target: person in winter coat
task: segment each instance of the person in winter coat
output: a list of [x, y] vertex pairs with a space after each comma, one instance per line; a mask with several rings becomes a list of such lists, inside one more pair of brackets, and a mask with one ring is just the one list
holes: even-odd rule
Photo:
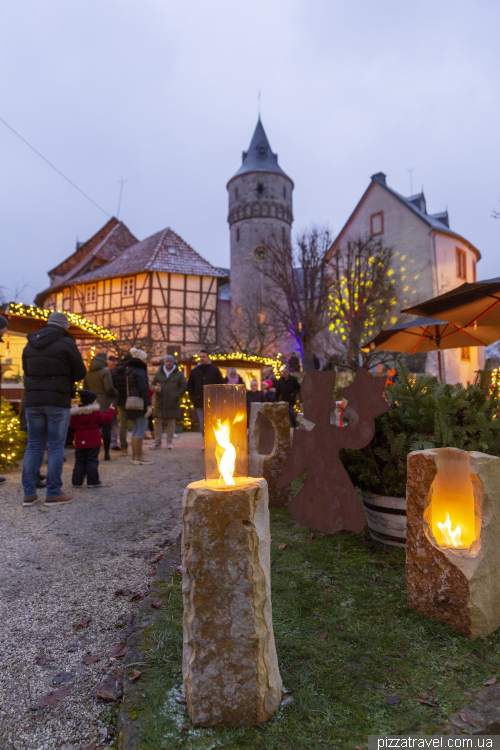
[[146, 361], [148, 353], [136, 348], [130, 348], [131, 359], [127, 362], [126, 373], [127, 401], [130, 397], [138, 397], [143, 400], [143, 407], [139, 409], [126, 408], [127, 419], [133, 420], [133, 427], [131, 440], [132, 450], [131, 464], [137, 465], [154, 463], [143, 454], [143, 442], [144, 434], [152, 408], [148, 385], [149, 381]]
[[[107, 353], [103, 351], [96, 354], [89, 364], [89, 369], [85, 377], [84, 384], [84, 388], [92, 391], [96, 393], [99, 406], [102, 412], [106, 412], [119, 394], [113, 384], [111, 373], [107, 365]], [[105, 462], [110, 460], [111, 430], [111, 423], [106, 423], [101, 425], [101, 430], [105, 454], [104, 458]]]
[[224, 379], [224, 384], [231, 384], [238, 385], [245, 384], [241, 376], [237, 374], [236, 368], [230, 368], [227, 375]]
[[198, 365], [192, 369], [189, 376], [187, 389], [191, 400], [197, 412], [202, 435], [204, 435], [204, 412], [203, 389], [204, 385], [223, 384], [223, 378], [220, 369], [211, 363], [208, 354], [206, 350], [200, 350], [200, 360]]
[[265, 402], [265, 397], [262, 391], [259, 389], [257, 380], [252, 380], [250, 384], [250, 391], [246, 391], [247, 411], [247, 424], [249, 424], [250, 419], [251, 403], [261, 403]]
[[81, 405], [70, 408], [70, 426], [74, 429], [75, 461], [72, 477], [73, 488], [82, 486], [86, 475], [88, 488], [99, 488], [102, 484], [99, 478], [98, 468], [99, 462], [98, 458], [101, 444], [102, 444], [100, 426], [111, 423], [115, 414], [115, 409], [112, 404], [104, 414], [100, 409], [97, 399], [97, 395], [93, 392], [88, 390], [79, 391]]
[[278, 381], [276, 391], [276, 401], [286, 401], [289, 405], [289, 411], [291, 426], [295, 429], [297, 426], [294, 409], [297, 397], [300, 392], [300, 384], [298, 380], [295, 376], [291, 375], [288, 367], [284, 367], [280, 378]]
[[27, 335], [28, 342], [22, 354], [26, 399], [26, 414], [28, 429], [28, 443], [24, 458], [22, 479], [24, 491], [23, 506], [31, 506], [37, 501], [36, 486], [44, 452], [48, 443], [47, 490], [45, 505], [50, 507], [70, 502], [74, 496], [62, 492], [62, 472], [64, 457], [64, 446], [69, 425], [71, 401], [76, 383], [84, 378], [86, 370], [82, 357], [72, 336], [68, 333], [69, 321], [65, 313], [53, 312], [48, 319], [48, 323], [39, 330]]
[[111, 372], [113, 384], [118, 393], [116, 400], [116, 407], [119, 423], [119, 436], [121, 453], [125, 455], [128, 447], [127, 440], [127, 424], [128, 420], [125, 406], [127, 397], [127, 384], [126, 369], [129, 362], [132, 358], [131, 352], [127, 352], [124, 357]]
[[262, 390], [264, 397], [265, 402], [271, 402], [271, 403], [275, 402], [276, 396], [276, 390], [273, 386], [272, 380], [266, 379], [262, 381]]
[[155, 443], [149, 448], [153, 450], [161, 447], [161, 443], [164, 423], [166, 423], [167, 439], [167, 449], [172, 449], [176, 420], [182, 419], [183, 413], [180, 404], [180, 400], [188, 388], [183, 374], [178, 368], [172, 355], [167, 355], [162, 366], [154, 375], [152, 383], [153, 389], [156, 393], [154, 411], [154, 425]]

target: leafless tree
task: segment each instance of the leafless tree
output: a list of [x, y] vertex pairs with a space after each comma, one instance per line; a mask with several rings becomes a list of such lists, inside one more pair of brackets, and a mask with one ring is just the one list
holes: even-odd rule
[[276, 323], [269, 307], [269, 303], [265, 301], [262, 289], [258, 289], [255, 293], [247, 296], [245, 307], [237, 311], [224, 326], [221, 331], [221, 347], [225, 350], [231, 350], [254, 355], [265, 356], [275, 352], [272, 352], [283, 333], [283, 327]]
[[316, 337], [329, 326], [329, 291], [332, 280], [327, 254], [331, 244], [331, 236], [328, 230], [314, 227], [309, 230], [301, 232], [293, 243], [275, 241], [268, 244], [268, 254], [260, 269], [266, 280], [265, 293], [267, 310], [272, 317], [274, 325], [291, 336], [300, 351], [304, 369], [313, 369], [313, 343]]
[[392, 256], [392, 249], [384, 245], [382, 241], [366, 237], [358, 237], [349, 240], [343, 245], [335, 249], [330, 258], [331, 270], [330, 308], [331, 323], [330, 328], [337, 336], [337, 352], [331, 356], [334, 363], [356, 369], [360, 363], [360, 354], [364, 367], [371, 367], [375, 361], [382, 363], [389, 359], [386, 353], [363, 351], [363, 345], [388, 323], [388, 315], [397, 302], [397, 285], [395, 273], [391, 268]]

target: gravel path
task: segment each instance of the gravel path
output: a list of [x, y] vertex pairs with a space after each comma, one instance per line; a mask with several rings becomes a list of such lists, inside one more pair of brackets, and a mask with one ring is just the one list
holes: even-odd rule
[[[202, 478], [204, 473], [201, 434], [187, 432], [174, 441], [174, 450], [146, 451], [155, 463], [151, 466], [132, 466], [128, 458], [114, 452], [110, 463], [100, 462], [100, 473], [104, 486], [98, 490], [76, 489], [74, 502], [64, 507], [46, 508], [41, 504], [23, 509], [19, 470], [7, 474], [8, 480], [0, 490], [0, 750], [76, 750], [96, 742], [98, 747], [109, 745], [111, 730], [107, 729], [112, 711], [106, 702], [88, 696], [121, 663], [108, 657], [125, 637], [127, 625], [137, 606], [128, 596], [118, 596], [114, 593], [121, 588], [140, 593], [146, 590], [152, 573], [151, 560], [169, 547], [162, 546], [166, 539], [176, 537], [180, 530], [182, 492], [187, 483]], [[67, 449], [63, 488], [70, 490], [74, 451]], [[51, 696], [59, 705], [37, 708], [38, 702], [51, 691], [63, 691]], [[83, 664], [82, 659], [88, 654], [103, 656], [93, 664]]]

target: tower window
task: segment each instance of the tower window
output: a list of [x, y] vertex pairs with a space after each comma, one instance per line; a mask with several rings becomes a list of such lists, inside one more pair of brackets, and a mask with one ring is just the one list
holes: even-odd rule
[[286, 187], [285, 185], [283, 188], [283, 197], [286, 199], [287, 196]]
[[466, 252], [460, 248], [456, 248], [456, 269], [457, 277], [465, 281], [467, 280], [466, 263]]
[[236, 186], [235, 191], [235, 199], [238, 199], [238, 189]]
[[258, 196], [261, 197], [264, 193], [264, 187], [263, 183], [259, 182], [257, 185], [257, 187], [256, 191]]
[[236, 230], [236, 239], [238, 243], [240, 240], [240, 230], [238, 227]]
[[470, 362], [471, 360], [471, 354], [470, 347], [461, 347], [461, 360]]
[[284, 243], [286, 238], [286, 234], [285, 229], [286, 228], [282, 227], [282, 242]]

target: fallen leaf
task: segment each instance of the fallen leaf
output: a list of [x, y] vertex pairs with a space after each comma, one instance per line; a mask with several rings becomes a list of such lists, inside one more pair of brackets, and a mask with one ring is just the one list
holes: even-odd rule
[[84, 617], [80, 622], [79, 621], [75, 627], [77, 629], [83, 628], [87, 628], [90, 624], [92, 619], [89, 615], [89, 617]]
[[477, 723], [475, 722], [464, 713], [459, 713], [459, 717], [466, 723], [472, 726], [477, 727]]
[[314, 537], [314, 535], [312, 532], [308, 534], [307, 537], [309, 541], [309, 543], [311, 543]]
[[153, 564], [157, 564], [164, 556], [165, 553], [159, 553], [156, 558], [152, 561]]
[[292, 688], [290, 689], [281, 691], [283, 696], [288, 695], [292, 693], [294, 689]]
[[334, 629], [338, 630], [342, 630], [345, 629], [345, 626], [341, 625], [334, 625]]
[[151, 606], [157, 609], [161, 608], [162, 604], [162, 600], [159, 598], [151, 602]]
[[327, 631], [319, 635], [319, 639], [320, 641], [324, 641], [328, 633]]
[[427, 691], [430, 692], [434, 689], [435, 685], [429, 685], [431, 686], [427, 686]]
[[99, 654], [93, 655], [89, 653], [91, 652], [87, 652], [85, 656], [82, 659], [82, 663], [88, 665], [95, 663], [101, 659], [103, 658], [103, 654]]
[[128, 678], [130, 682], [134, 682], [139, 679], [143, 672], [139, 671], [140, 670], [135, 669], [129, 676]]
[[355, 750], [364, 750], [364, 748], [362, 746], [356, 745], [355, 746]]
[[36, 704], [31, 708], [35, 709], [49, 707], [53, 707], [59, 704], [69, 693], [73, 685], [71, 683], [57, 690], [50, 691], [39, 698]]
[[[105, 700], [110, 700], [117, 701], [122, 696], [123, 690], [123, 672], [116, 665], [114, 671], [104, 680], [96, 686], [90, 694], [90, 697], [99, 697]], [[109, 694], [113, 696], [112, 700], [104, 694]]]
[[421, 692], [423, 693], [418, 693], [418, 696], [424, 700], [428, 699], [429, 695], [426, 693]]
[[175, 699], [178, 703], [185, 704], [187, 703], [187, 701], [185, 697], [181, 695], [177, 695], [176, 694]]
[[134, 593], [131, 589], [127, 588], [122, 588], [115, 591], [115, 596], [130, 596]]
[[472, 655], [479, 659], [483, 661], [486, 661], [486, 657], [482, 654], [479, 652], [471, 652], [471, 656]]
[[388, 667], [388, 671], [395, 673], [397, 671], [396, 668], [392, 667]]
[[286, 548], [287, 546], [287, 544], [285, 543], [280, 545], [279, 546], [279, 550], [282, 550]]
[[120, 643], [109, 655], [110, 658], [119, 658], [125, 656], [127, 652], [127, 648], [126, 644], [122, 643]]
[[140, 600], [144, 597], [144, 595], [140, 593], [135, 593], [130, 597], [129, 601], [132, 602]]
[[390, 696], [386, 697], [386, 704], [390, 705], [394, 705], [398, 704], [402, 701], [401, 700], [400, 696], [396, 695], [392, 695], [394, 696]]
[[497, 678], [495, 677], [491, 677], [493, 678], [490, 678], [483, 683], [483, 685], [488, 686], [489, 686], [493, 685], [497, 683]]
[[109, 702], [117, 702], [118, 698], [112, 693], [108, 690], [101, 688], [96, 691], [95, 696]]
[[43, 666], [55, 660], [49, 657], [45, 654], [46, 653], [40, 652], [35, 658], [35, 663], [39, 666]]
[[281, 569], [277, 568], [274, 568], [274, 570], [276, 573], [280, 573], [282, 572]]
[[425, 705], [431, 707], [437, 708], [438, 707], [438, 703], [428, 700], [419, 698], [418, 701], [420, 704]]

